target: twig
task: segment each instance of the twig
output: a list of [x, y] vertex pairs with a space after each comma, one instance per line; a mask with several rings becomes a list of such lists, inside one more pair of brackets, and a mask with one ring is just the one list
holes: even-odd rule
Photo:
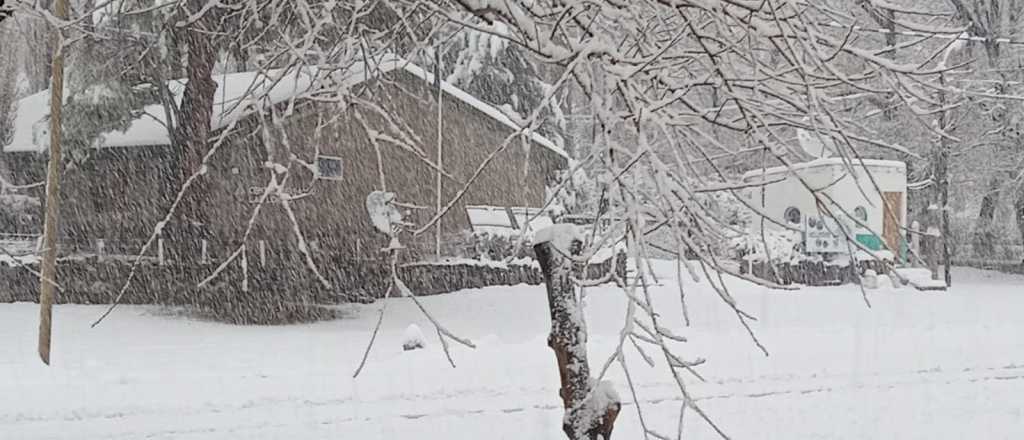
[[360, 374], [367, 360], [383, 321], [389, 301], [388, 300], [395, 285], [390, 285], [385, 294], [379, 314], [378, 319], [366, 348], [359, 364], [352, 377], [355, 378]]

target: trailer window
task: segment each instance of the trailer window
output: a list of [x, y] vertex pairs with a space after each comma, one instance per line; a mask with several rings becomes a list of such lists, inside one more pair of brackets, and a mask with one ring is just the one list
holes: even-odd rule
[[867, 222], [868, 214], [866, 208], [862, 206], [859, 206], [854, 209], [854, 216], [858, 221], [863, 222]]
[[784, 215], [784, 219], [789, 223], [796, 224], [800, 224], [802, 219], [802, 215], [799, 209], [795, 207], [790, 207], [785, 210]]

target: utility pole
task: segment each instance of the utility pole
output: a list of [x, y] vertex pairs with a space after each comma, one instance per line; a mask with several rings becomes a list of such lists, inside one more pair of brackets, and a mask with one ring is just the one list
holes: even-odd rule
[[[55, 52], [52, 62], [50, 128], [49, 161], [47, 170], [43, 256], [40, 280], [40, 321], [38, 351], [42, 361], [50, 366], [52, 322], [52, 313], [56, 276], [57, 238], [57, 225], [59, 210], [61, 151], [62, 128], [61, 124], [64, 70], [64, 41], [62, 29], [58, 27], [54, 33], [54, 42]], [[57, 26], [62, 26], [68, 19], [68, 7], [67, 0], [55, 0], [54, 5], [54, 15], [59, 21]]]
[[[442, 179], [443, 161], [442, 147], [443, 143], [443, 106], [442, 108], [443, 94], [442, 85], [440, 77], [441, 73], [440, 62], [441, 64], [440, 49], [438, 48], [435, 52], [434, 80], [437, 93], [437, 103], [438, 107], [437, 118], [437, 152], [436, 163], [438, 169], [436, 173], [436, 211], [439, 215], [442, 209], [443, 197], [443, 183]], [[440, 260], [441, 252], [442, 230], [442, 219], [439, 218], [436, 223], [435, 236], [435, 257]]]

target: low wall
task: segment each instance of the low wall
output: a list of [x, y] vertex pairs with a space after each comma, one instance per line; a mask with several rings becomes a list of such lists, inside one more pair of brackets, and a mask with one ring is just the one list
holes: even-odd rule
[[848, 265], [837, 265], [820, 262], [805, 261], [798, 263], [777, 263], [771, 266], [763, 262], [741, 262], [741, 273], [749, 273], [756, 277], [766, 280], [775, 280], [781, 285], [800, 284], [810, 286], [838, 285], [858, 282], [859, 276], [867, 270], [872, 270], [879, 274], [888, 274], [888, 266], [876, 260], [859, 261], [858, 266]]
[[999, 272], [1015, 274], [1024, 274], [1024, 261], [986, 259], [978, 258], [955, 258], [952, 263], [956, 266], [964, 266], [978, 269], [999, 271]]
[[[121, 302], [125, 304], [144, 304], [188, 307], [218, 320], [243, 324], [270, 324], [313, 320], [331, 316], [332, 312], [327, 306], [353, 302], [371, 302], [385, 294], [390, 284], [389, 266], [377, 261], [359, 260], [335, 260], [319, 266], [331, 287], [325, 287], [315, 275], [303, 265], [268, 267], [249, 266], [245, 277], [239, 265], [233, 264], [202, 289], [196, 286], [216, 270], [216, 265], [160, 265], [150, 262], [140, 264]], [[543, 277], [536, 263], [531, 260], [515, 264], [485, 263], [472, 261], [406, 264], [398, 268], [399, 277], [418, 296], [422, 296], [497, 285], [542, 284]], [[63, 261], [58, 264], [57, 280], [61, 286], [55, 300], [60, 304], [111, 304], [133, 268], [129, 260], [88, 258]], [[34, 302], [38, 300], [39, 281], [36, 275], [22, 267], [0, 265], [0, 302]], [[622, 273], [625, 269], [625, 259], [619, 258], [592, 265], [590, 271], [608, 271], [614, 263]]]

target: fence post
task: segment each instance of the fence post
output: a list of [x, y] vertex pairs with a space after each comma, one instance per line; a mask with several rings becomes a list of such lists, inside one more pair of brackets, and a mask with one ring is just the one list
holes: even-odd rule
[[98, 257], [101, 261], [105, 259], [105, 240], [103, 239], [97, 239], [96, 242], [96, 249], [97, 255]]
[[920, 223], [916, 220], [911, 223], [911, 246], [912, 252], [909, 252], [908, 258], [910, 259], [912, 267], [920, 267], [922, 258], [920, 245], [921, 243]]
[[208, 242], [205, 238], [201, 242], [201, 256], [200, 261], [203, 265], [204, 264], [208, 263]]
[[266, 266], [266, 244], [264, 240], [260, 240], [258, 245], [259, 249], [259, 259], [261, 268]]
[[929, 269], [932, 274], [932, 280], [939, 280], [939, 263], [941, 252], [939, 239], [940, 235], [939, 228], [930, 225], [927, 230], [927, 236], [929, 252], [929, 260], [928, 258]]
[[157, 241], [157, 253], [158, 265], [163, 266], [165, 265], [165, 256], [164, 239], [160, 238]]
[[242, 292], [248, 292], [248, 275], [247, 252], [246, 245], [243, 243], [241, 246], [241, 263], [243, 276], [242, 285]]

